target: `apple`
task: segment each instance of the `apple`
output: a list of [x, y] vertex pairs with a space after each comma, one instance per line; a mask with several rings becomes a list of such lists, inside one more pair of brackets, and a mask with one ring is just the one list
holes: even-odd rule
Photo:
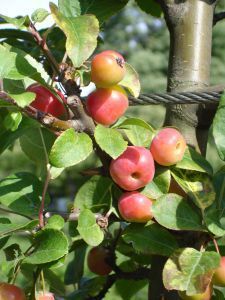
[[54, 294], [47, 292], [43, 293], [39, 293], [37, 300], [55, 300], [54, 295]]
[[21, 288], [20, 288], [15, 285], [7, 283], [0, 283], [0, 300], [26, 300], [25, 294]]
[[[37, 83], [34, 83], [27, 88], [27, 91], [35, 93], [36, 95], [35, 100], [29, 105], [45, 113], [48, 113], [56, 117], [58, 117], [64, 114], [65, 113], [65, 109], [64, 105], [60, 102], [55, 95], [50, 92], [47, 88]], [[57, 93], [65, 103], [65, 99], [63, 94], [58, 90], [56, 90]]]
[[220, 266], [216, 269], [214, 274], [213, 277], [212, 281], [213, 283], [214, 284], [218, 286], [225, 287], [225, 256], [222, 256], [220, 262]]
[[196, 294], [194, 295], [188, 296], [185, 291], [179, 291], [178, 293], [181, 299], [186, 300], [210, 300], [212, 295], [212, 287], [213, 286], [209, 285], [204, 293], [200, 294]]
[[121, 81], [124, 78], [126, 70], [125, 65], [124, 59], [121, 54], [117, 53], [116, 51], [110, 50], [106, 50], [94, 56], [91, 63], [91, 78], [92, 82], [94, 82], [97, 87], [102, 87], [104, 88], [109, 87], [115, 85]]
[[133, 222], [144, 223], [148, 221], [153, 218], [153, 215], [151, 209], [152, 205], [152, 201], [148, 198], [140, 193], [136, 191], [132, 191], [134, 192], [127, 192], [122, 195], [119, 199], [118, 203], [118, 207], [120, 214], [122, 218], [129, 222]]
[[163, 129], [159, 131], [153, 139], [150, 148], [150, 150], [152, 154], [155, 161], [159, 164], [165, 166], [169, 166], [177, 163], [178, 162], [182, 160], [186, 147], [186, 142], [184, 138], [179, 131], [173, 128], [163, 128]]
[[128, 99], [126, 93], [122, 87], [114, 86], [110, 88], [100, 88], [96, 90], [89, 95], [87, 99], [87, 110], [90, 116], [98, 123], [105, 125], [110, 125], [114, 123], [124, 114], [127, 109], [129, 104]]
[[142, 187], [143, 187], [153, 179], [155, 171], [154, 161], [151, 152], [147, 149], [143, 147], [137, 146], [128, 146], [126, 150], [117, 158], [111, 161], [110, 166], [110, 173], [113, 180], [123, 189], [127, 191], [134, 191]]
[[108, 275], [112, 270], [111, 266], [108, 265], [106, 261], [106, 260], [109, 256], [109, 251], [105, 248], [101, 246], [96, 246], [98, 247], [93, 247], [89, 252], [87, 258], [87, 262], [88, 268], [94, 273], [103, 276]]

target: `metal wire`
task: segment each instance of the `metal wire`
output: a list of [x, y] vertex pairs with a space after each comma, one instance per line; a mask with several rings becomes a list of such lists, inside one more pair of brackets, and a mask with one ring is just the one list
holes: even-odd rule
[[223, 92], [224, 91], [220, 91], [218, 92], [194, 92], [172, 93], [158, 93], [146, 94], [142, 94], [137, 98], [133, 97], [129, 97], [129, 101], [131, 106], [140, 105], [147, 105], [154, 104], [154, 105], [161, 104], [165, 104], [163, 105], [170, 104], [206, 104], [213, 103], [217, 104], [218, 103]]

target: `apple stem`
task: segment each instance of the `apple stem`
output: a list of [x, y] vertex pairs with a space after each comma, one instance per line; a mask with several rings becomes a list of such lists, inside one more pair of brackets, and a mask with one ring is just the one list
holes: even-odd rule
[[219, 255], [221, 255], [220, 252], [217, 241], [215, 240], [217, 239], [213, 239], [213, 242], [216, 250]]

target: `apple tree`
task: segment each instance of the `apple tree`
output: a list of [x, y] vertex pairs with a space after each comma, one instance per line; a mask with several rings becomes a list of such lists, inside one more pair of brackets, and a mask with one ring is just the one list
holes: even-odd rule
[[[1, 14], [1, 23], [14, 25], [14, 29], [1, 29], [0, 60], [1, 89], [0, 94], [0, 154], [9, 148], [13, 157], [13, 146], [19, 141], [22, 152], [37, 166], [31, 171], [22, 170], [0, 179], [0, 299], [34, 300], [75, 299], [91, 300], [106, 299], [225, 299], [225, 250], [224, 246], [225, 224], [225, 206], [224, 202], [225, 170], [223, 166], [215, 173], [212, 164], [214, 158], [206, 157], [208, 140], [213, 140], [221, 161], [225, 160], [224, 95], [217, 101], [225, 85], [210, 87], [210, 69], [212, 34], [213, 26], [225, 17], [223, 12], [219, 11], [222, 1], [194, 0], [136, 0], [135, 5], [148, 14], [165, 20], [170, 36], [167, 96], [171, 101], [167, 102], [164, 128], [156, 128], [138, 116], [129, 116], [128, 106], [142, 104], [148, 95], [142, 96], [139, 77], [134, 67], [126, 59], [126, 51], [112, 50], [98, 51], [98, 46], [105, 42], [101, 34], [108, 19], [122, 10], [128, 4], [128, 0], [72, 0], [59, 0], [57, 5], [50, 3], [48, 11], [42, 8], [35, 10], [30, 18], [26, 14], [15, 19]], [[67, 213], [54, 208], [54, 196], [49, 192], [53, 183], [69, 171], [81, 179], [74, 180], [73, 206], [69, 205]], [[55, 24], [47, 29], [38, 30], [37, 25], [45, 20], [50, 14]], [[83, 91], [92, 81], [96, 88], [84, 97]], [[174, 102], [174, 94], [182, 95], [185, 99]], [[203, 98], [210, 94], [213, 99], [210, 103]], [[67, 182], [59, 188], [64, 192]], [[196, 100], [201, 93], [202, 103]]]

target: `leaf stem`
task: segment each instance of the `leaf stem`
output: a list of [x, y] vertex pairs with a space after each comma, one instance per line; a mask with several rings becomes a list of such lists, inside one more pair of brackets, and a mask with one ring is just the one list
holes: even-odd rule
[[213, 238], [213, 242], [217, 253], [220, 255], [221, 255], [220, 252], [218, 245], [218, 244], [215, 238]]
[[51, 168], [47, 167], [47, 172], [46, 179], [44, 185], [44, 187], [42, 193], [42, 198], [40, 207], [39, 212], [39, 224], [42, 229], [44, 226], [44, 212], [45, 202], [45, 198], [47, 191], [49, 183], [51, 179], [50, 169]]

